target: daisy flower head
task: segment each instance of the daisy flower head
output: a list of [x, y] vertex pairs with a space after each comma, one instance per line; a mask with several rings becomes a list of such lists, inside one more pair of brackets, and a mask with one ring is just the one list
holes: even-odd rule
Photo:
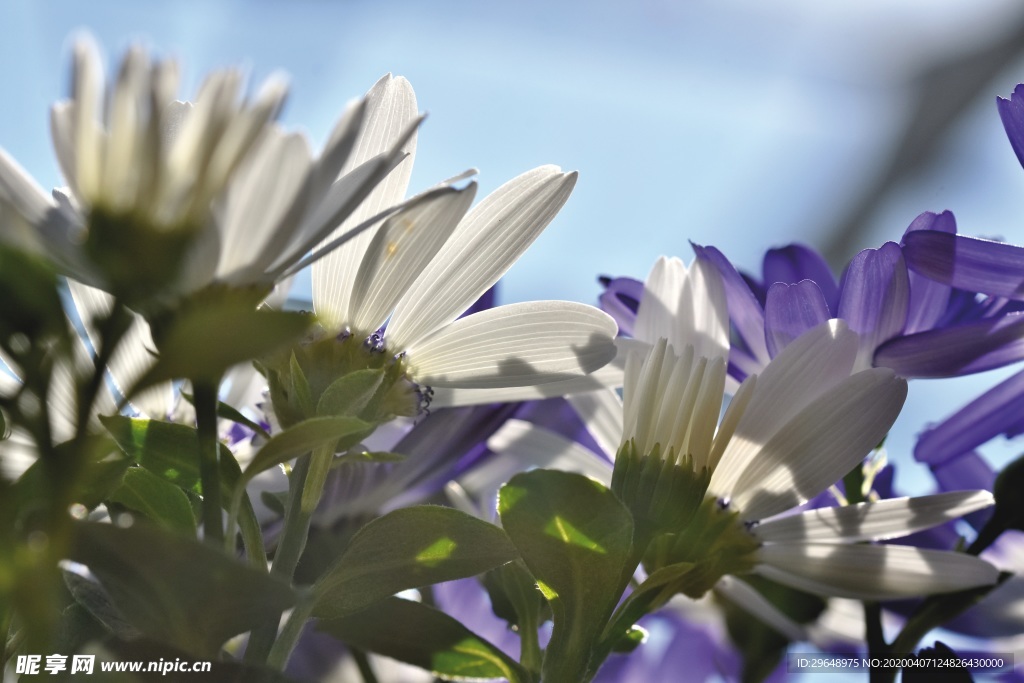
[[[471, 209], [478, 186], [471, 181], [458, 188], [450, 181], [405, 201], [415, 147], [408, 147], [409, 156], [318, 249], [332, 249], [335, 235], [344, 234], [351, 225], [374, 221], [374, 225], [312, 264], [313, 306], [321, 328], [294, 350], [295, 364], [288, 356], [269, 360], [267, 366], [276, 413], [286, 423], [309, 416], [309, 410], [298, 403], [294, 392], [279, 391], [295, 384], [298, 370], [310, 387], [314, 405], [331, 384], [352, 373], [368, 370], [384, 375], [375, 397], [388, 396], [380, 413], [363, 417], [376, 420], [395, 415], [415, 415], [430, 399], [434, 388], [486, 389], [530, 386], [584, 376], [614, 358], [615, 321], [595, 308], [574, 302], [548, 301], [511, 304], [461, 317], [513, 264], [554, 218], [572, 192], [577, 176], [550, 165], [537, 168], [508, 181]], [[403, 79], [393, 81], [386, 94], [391, 115], [370, 117], [373, 123], [360, 132], [352, 153], [355, 160], [378, 154], [416, 118], [416, 99], [411, 86]], [[379, 207], [402, 205], [403, 209], [385, 220], [374, 220]]]
[[702, 594], [726, 574], [758, 573], [781, 583], [812, 593], [877, 600], [951, 591], [995, 583], [998, 571], [988, 563], [966, 555], [892, 545], [855, 544], [907, 535], [993, 504], [988, 492], [964, 492], [783, 514], [813, 498], [854, 468], [886, 436], [906, 398], [906, 382], [884, 367], [853, 372], [858, 353], [858, 337], [840, 320], [831, 320], [796, 339], [779, 353], [759, 375], [752, 375], [743, 382], [716, 428], [725, 371], [721, 360], [697, 359], [689, 348], [679, 355], [663, 340], [645, 357], [638, 354], [627, 361], [623, 442], [616, 460], [612, 486], [635, 515], [641, 530], [645, 521], [655, 537], [644, 560], [650, 570], [682, 562], [703, 563], [702, 580], [688, 587], [687, 593]]
[[[310, 384], [322, 388], [346, 373], [371, 367], [384, 369], [403, 399], [393, 394], [394, 415], [414, 415], [436, 387], [478, 389], [529, 386], [579, 377], [600, 368], [615, 356], [613, 319], [595, 308], [574, 302], [544, 301], [506, 305], [459, 317], [501, 277], [556, 215], [574, 186], [577, 175], [546, 165], [507, 182], [470, 211], [476, 188], [474, 182], [461, 189], [449, 188], [385, 221], [366, 244], [360, 259], [336, 259], [328, 266], [338, 269], [314, 281], [313, 305], [324, 328], [295, 354]], [[292, 366], [279, 362], [271, 372], [282, 387], [291, 383]], [[351, 290], [340, 297], [332, 285], [352, 280]], [[295, 402], [278, 394], [286, 413]], [[351, 266], [355, 274], [342, 270]]]
[[244, 96], [244, 77], [238, 68], [209, 73], [192, 103], [175, 100], [180, 71], [173, 60], [155, 60], [138, 45], [127, 50], [112, 85], [104, 84], [101, 62], [92, 40], [78, 39], [73, 48], [71, 97], [54, 105], [51, 111], [52, 140], [67, 187], [48, 195], [8, 156], [0, 151], [0, 209], [8, 219], [2, 239], [54, 259], [67, 275], [141, 305], [150, 297], [172, 298], [218, 282], [237, 287], [257, 286], [268, 290], [300, 261], [316, 243], [339, 224], [404, 155], [400, 145], [348, 174], [341, 173], [368, 110], [366, 99], [349, 105], [318, 158], [312, 154], [304, 135], [286, 132], [274, 122], [288, 92], [284, 78], [272, 75], [252, 98]]

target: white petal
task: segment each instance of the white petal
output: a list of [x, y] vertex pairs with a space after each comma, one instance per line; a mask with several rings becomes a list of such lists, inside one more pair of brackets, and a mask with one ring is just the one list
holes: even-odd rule
[[465, 317], [442, 329], [407, 351], [411, 372], [416, 381], [426, 385], [477, 388], [529, 385], [567, 379], [590, 373], [608, 363], [615, 356], [615, 347], [611, 340], [617, 329], [610, 316], [595, 308], [573, 302], [541, 301], [501, 306]]
[[806, 641], [806, 630], [799, 624], [782, 612], [762, 594], [744, 581], [731, 576], [725, 576], [715, 585], [714, 590], [717, 595], [726, 599], [740, 607], [791, 641]]
[[[26, 228], [30, 227], [34, 230], [38, 226], [46, 221], [47, 217], [54, 209], [55, 205], [51, 198], [4, 150], [0, 149], [0, 202], [7, 204], [20, 216]], [[5, 223], [0, 229], [0, 239], [23, 248], [33, 248], [38, 242], [33, 231], [27, 234], [12, 234], [10, 226]]]
[[763, 446], [738, 478], [731, 492], [731, 498], [744, 520], [758, 520], [794, 507], [817, 495], [856, 466], [888, 433], [906, 398], [907, 383], [887, 369], [878, 368], [861, 372], [833, 387], [784, 425]]
[[398, 347], [405, 348], [454, 320], [505, 273], [551, 221], [568, 198], [576, 181], [576, 173], [564, 174], [556, 167], [545, 166], [523, 174], [497, 189], [470, 212], [398, 305], [389, 327], [389, 335]]
[[682, 346], [676, 336], [676, 320], [680, 297], [688, 271], [680, 258], [660, 256], [644, 282], [644, 291], [639, 305], [634, 331], [634, 337], [652, 344], [661, 338], [665, 338], [681, 351]]
[[499, 487], [516, 473], [537, 467], [574, 472], [586, 475], [608, 485], [611, 479], [612, 466], [610, 462], [579, 444], [555, 432], [522, 420], [513, 419], [508, 421], [487, 440], [487, 447], [499, 456], [471, 470], [460, 481], [464, 488], [475, 495], [487, 494]]
[[[849, 330], [841, 320], [831, 320], [804, 334], [781, 351], [759, 376], [751, 396], [733, 434], [725, 447], [711, 481], [709, 492], [720, 497], [729, 496], [735, 482], [762, 447], [778, 430], [805, 407], [818, 399], [821, 394], [849, 376], [857, 353], [857, 335]], [[723, 448], [716, 439], [715, 452]]]
[[76, 196], [80, 196], [76, 179], [75, 116], [75, 104], [70, 101], [59, 101], [52, 106], [50, 115], [51, 137], [62, 175]]
[[920, 497], [890, 499], [848, 506], [813, 509], [797, 514], [766, 520], [753, 528], [754, 535], [767, 542], [812, 541], [816, 542], [882, 540], [904, 536], [938, 525], [995, 504], [992, 494], [986, 491], [957, 491]]
[[[614, 360], [607, 365], [583, 377], [531, 386], [491, 388], [487, 389], [435, 388], [430, 406], [434, 408], [458, 406], [478, 405], [488, 403], [525, 401], [573, 395], [598, 391], [603, 391], [612, 386], [622, 386], [623, 370]], [[617, 448], [617, 443], [611, 452]]]
[[724, 362], [728, 362], [729, 340], [729, 322], [724, 285], [715, 267], [705, 260], [697, 259], [688, 270], [680, 296], [676, 326], [676, 349], [686, 344], [693, 344], [697, 357], [720, 358]]
[[[347, 174], [369, 160], [389, 150], [417, 116], [417, 104], [412, 87], [405, 78], [392, 78], [388, 73], [367, 94], [363, 128], [341, 172]], [[374, 233], [370, 230], [354, 238], [313, 265], [312, 273], [314, 309], [327, 329], [340, 329], [351, 320], [350, 298], [358, 268]], [[402, 147], [409, 156], [375, 188], [349, 216], [323, 242], [327, 243], [371, 217], [404, 199], [412, 170], [417, 139], [413, 136]]]
[[220, 222], [221, 248], [217, 272], [218, 279], [245, 284], [260, 276], [289, 244], [302, 208], [311, 162], [311, 156], [304, 135], [286, 134], [277, 129], [268, 129], [261, 141], [233, 175], [227, 194], [223, 218]]
[[74, 177], [82, 200], [92, 200], [97, 197], [100, 186], [102, 167], [102, 139], [104, 134], [97, 119], [103, 104], [102, 95], [104, 91], [102, 71], [97, 50], [92, 40], [83, 38], [76, 41], [73, 50], [73, 93], [75, 121], [74, 126], [74, 136], [76, 148]]
[[606, 454], [613, 456], [621, 442], [623, 430], [623, 405], [616, 391], [607, 389], [566, 395], [566, 398], [582, 419], [588, 431]]
[[105, 141], [104, 158], [101, 180], [101, 193], [109, 208], [118, 211], [131, 210], [136, 204], [141, 187], [149, 182], [145, 176], [152, 170], [154, 159], [142, 159], [148, 130], [146, 110], [149, 106], [149, 60], [147, 55], [139, 46], [133, 46], [126, 52], [108, 106], [108, 130]]
[[906, 546], [884, 545], [794, 544], [769, 544], [757, 551], [761, 563], [756, 569], [757, 573], [788, 586], [818, 594], [865, 600], [887, 600], [950, 592], [994, 584], [998, 578], [998, 570], [989, 563], [963, 553], [927, 550]]
[[450, 236], [471, 205], [476, 193], [476, 184], [472, 183], [462, 190], [450, 189], [434, 196], [429, 200], [413, 205], [389, 218], [372, 238], [359, 269], [351, 299], [353, 316], [350, 322], [353, 328], [363, 333], [372, 333], [388, 318], [401, 298]]

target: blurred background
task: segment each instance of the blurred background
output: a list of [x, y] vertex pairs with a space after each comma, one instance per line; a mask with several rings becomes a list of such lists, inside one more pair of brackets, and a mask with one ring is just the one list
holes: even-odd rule
[[[421, 189], [472, 166], [480, 169], [481, 196], [528, 168], [549, 162], [581, 172], [576, 192], [554, 223], [506, 277], [499, 295], [504, 302], [557, 298], [596, 302], [598, 274], [644, 276], [659, 254], [693, 258], [687, 240], [717, 246], [742, 267], [757, 273], [764, 249], [799, 240], [823, 250], [837, 270], [860, 249], [898, 238], [920, 211], [953, 209], [961, 232], [1023, 243], [1024, 175], [1006, 139], [995, 108], [995, 95], [1007, 96], [1024, 76], [1024, 5], [1013, 0], [867, 0], [823, 3], [812, 0], [754, 0], [536, 2], [261, 0], [150, 2], [5, 0], [0, 6], [0, 93], [0, 144], [45, 186], [61, 184], [49, 141], [48, 106], [67, 92], [70, 38], [80, 29], [93, 32], [111, 65], [134, 40], [183, 62], [184, 95], [193, 96], [203, 73], [219, 65], [242, 64], [249, 69], [253, 86], [277, 68], [290, 74], [293, 89], [283, 120], [321, 143], [345, 104], [389, 71], [409, 77], [429, 118], [421, 130], [412, 188]], [[910, 401], [888, 444], [892, 460], [906, 463], [917, 431], [944, 416], [1013, 369], [957, 380], [912, 383]], [[922, 468], [911, 464], [899, 471], [898, 485], [914, 493], [930, 489]], [[999, 443], [985, 451], [997, 465], [1020, 448]], [[294, 297], [309, 298], [308, 278], [298, 283]]]

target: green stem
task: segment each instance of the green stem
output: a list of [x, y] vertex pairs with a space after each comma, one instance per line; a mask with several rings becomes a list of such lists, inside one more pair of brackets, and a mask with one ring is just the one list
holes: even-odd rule
[[219, 452], [220, 445], [217, 433], [217, 381], [194, 380], [193, 384], [200, 454], [200, 476], [202, 488], [202, 504], [204, 539], [211, 544], [219, 546], [224, 543], [224, 534], [222, 512]]
[[[333, 457], [334, 450], [333, 445], [317, 449], [311, 454], [298, 458], [289, 482], [289, 493], [283, 528], [274, 557], [270, 573], [290, 583], [307, 541], [311, 519], [321, 496]], [[277, 637], [278, 618], [252, 632], [245, 656], [245, 661], [258, 662], [266, 660]]]
[[360, 649], [352, 648], [351, 653], [363, 679], [364, 683], [378, 683], [378, 680], [373, 670], [366, 653]]
[[303, 627], [310, 616], [315, 603], [314, 596], [308, 591], [301, 593], [298, 603], [289, 616], [271, 649], [266, 663], [275, 669], [283, 671], [302, 632]]

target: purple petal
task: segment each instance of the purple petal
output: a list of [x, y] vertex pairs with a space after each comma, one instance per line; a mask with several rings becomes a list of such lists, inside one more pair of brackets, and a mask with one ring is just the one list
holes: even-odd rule
[[633, 335], [636, 318], [640, 300], [643, 294], [644, 288], [643, 282], [632, 278], [621, 277], [607, 280], [602, 279], [605, 285], [605, 290], [599, 297], [600, 307], [614, 319], [622, 333]]
[[751, 291], [735, 268], [716, 247], [704, 247], [692, 244], [698, 258], [708, 259], [721, 274], [726, 293], [729, 315], [739, 335], [752, 355], [763, 367], [772, 359], [767, 350], [764, 333], [764, 312]]
[[[905, 334], [934, 328], [948, 308], [951, 290], [949, 286], [937, 282], [915, 272], [909, 271], [910, 300], [907, 323], [904, 329]], [[921, 230], [934, 230], [951, 234], [956, 234], [955, 218], [951, 212], [945, 211], [939, 214], [928, 212], [923, 213], [916, 218], [907, 229], [905, 235]]]
[[903, 252], [909, 268], [933, 280], [961, 289], [1014, 299], [1024, 299], [1024, 248], [1004, 243], [931, 230], [921, 230], [905, 235]]
[[834, 275], [822, 256], [812, 248], [801, 244], [792, 244], [785, 247], [768, 250], [764, 258], [764, 283], [767, 288], [778, 282], [789, 284], [797, 283], [803, 280], [812, 280], [818, 285], [830, 312], [835, 312], [838, 306], [839, 292]]
[[[909, 300], [909, 282], [905, 263], [899, 246], [892, 242], [888, 242], [878, 249], [866, 249], [853, 258], [843, 276], [838, 314], [840, 318], [846, 321], [851, 329], [859, 334], [862, 354], [871, 354], [878, 345], [901, 333], [906, 323]], [[871, 355], [866, 355], [866, 360], [870, 360]]]
[[997, 385], [971, 402], [940, 424], [927, 430], [919, 438], [913, 454], [916, 459], [934, 466], [943, 463], [953, 457], [967, 453], [1000, 434], [1009, 433], [1019, 433], [1024, 419], [1021, 407], [1024, 403], [1024, 372], [1020, 372]]
[[1009, 100], [997, 96], [997, 108], [1004, 127], [1012, 147], [1020, 163], [1024, 166], [1024, 83], [1016, 87]]
[[815, 282], [806, 279], [796, 284], [785, 284], [779, 281], [769, 287], [765, 309], [765, 337], [769, 353], [773, 357], [787, 345], [805, 332], [830, 319], [829, 309], [822, 292]]
[[1003, 366], [1024, 358], [1024, 313], [1015, 313], [996, 319], [985, 319], [951, 328], [921, 332], [911, 335], [896, 338], [880, 346], [874, 356], [874, 364], [879, 367], [888, 367], [904, 378], [940, 378], [967, 375]]
[[460, 317], [465, 317], [474, 313], [493, 308], [496, 304], [496, 295], [498, 284], [495, 284], [481, 295], [479, 299], [470, 306]]

